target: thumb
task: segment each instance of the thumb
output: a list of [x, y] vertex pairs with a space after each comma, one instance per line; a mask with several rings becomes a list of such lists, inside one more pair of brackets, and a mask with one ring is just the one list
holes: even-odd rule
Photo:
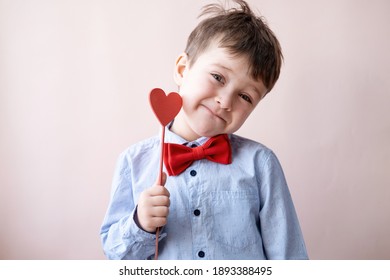
[[167, 176], [165, 172], [162, 172], [161, 183], [162, 186], [164, 186], [166, 182], [167, 178]]
[[159, 185], [164, 186], [166, 182], [167, 176], [165, 172], [162, 172], [157, 179], [156, 184], [157, 185]]

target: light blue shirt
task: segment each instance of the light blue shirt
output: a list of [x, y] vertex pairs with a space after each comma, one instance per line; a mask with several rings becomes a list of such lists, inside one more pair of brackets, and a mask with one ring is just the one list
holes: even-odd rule
[[[232, 148], [232, 163], [228, 165], [218, 164], [205, 159], [196, 161], [180, 175], [168, 177], [165, 186], [169, 190], [171, 202], [167, 225], [163, 227], [159, 237], [159, 259], [308, 259], [307, 253], [296, 213], [280, 163], [273, 152], [262, 144], [233, 134], [229, 136]], [[144, 231], [138, 227], [134, 219], [137, 203], [140, 193], [155, 183], [158, 171], [160, 154], [160, 138], [156, 136], [131, 146], [120, 155], [114, 175], [110, 202], [101, 229], [101, 237], [105, 254], [110, 259], [150, 259], [154, 256], [156, 235]], [[166, 128], [165, 142], [184, 144], [188, 146], [201, 145], [209, 139], [202, 137], [192, 142], [187, 142]]]

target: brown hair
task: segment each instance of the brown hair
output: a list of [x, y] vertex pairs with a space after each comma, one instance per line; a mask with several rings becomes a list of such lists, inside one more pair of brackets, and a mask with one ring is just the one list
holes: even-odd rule
[[257, 80], [261, 79], [266, 87], [268, 93], [272, 89], [279, 77], [283, 57], [280, 45], [276, 37], [261, 17], [256, 16], [245, 1], [241, 0], [233, 0], [241, 7], [237, 8], [225, 9], [223, 5], [219, 4], [212, 4], [204, 6], [199, 17], [212, 15], [199, 23], [197, 27], [193, 30], [188, 39], [185, 51], [188, 56], [190, 64], [195, 63], [196, 60], [207, 48], [213, 40], [219, 39], [219, 47], [226, 48], [233, 54], [238, 55], [247, 55], [250, 66], [249, 70], [253, 78]]

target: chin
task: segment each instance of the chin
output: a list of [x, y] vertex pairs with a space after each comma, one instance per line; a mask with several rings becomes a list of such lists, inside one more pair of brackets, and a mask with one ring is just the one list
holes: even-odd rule
[[212, 137], [221, 134], [227, 134], [231, 133], [231, 131], [225, 127], [219, 127], [214, 125], [206, 126], [199, 125], [199, 123], [195, 123], [192, 127], [192, 131], [200, 137]]
[[224, 134], [226, 132], [222, 131], [216, 130], [209, 131], [211, 130], [201, 130], [203, 131], [198, 131], [198, 133], [197, 134], [203, 137], [212, 137], [220, 134]]

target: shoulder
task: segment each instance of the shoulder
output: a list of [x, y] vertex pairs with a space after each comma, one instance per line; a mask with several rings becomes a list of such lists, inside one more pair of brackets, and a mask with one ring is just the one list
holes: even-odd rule
[[232, 149], [242, 151], [247, 151], [253, 154], [259, 152], [267, 154], [273, 153], [271, 149], [261, 143], [235, 134], [234, 134], [229, 135], [229, 136], [232, 148]]
[[243, 137], [235, 134], [229, 135], [231, 143], [232, 150], [233, 156], [237, 159], [241, 159], [246, 162], [251, 161], [255, 164], [259, 166], [265, 166], [269, 164], [273, 165], [275, 163], [279, 163], [278, 159], [273, 150], [269, 148], [263, 144], [254, 140]]
[[232, 135], [230, 136], [232, 148], [233, 163], [244, 166], [247, 170], [255, 170], [254, 174], [258, 174], [255, 176], [260, 176], [258, 181], [265, 182], [268, 180], [282, 180], [284, 183], [284, 174], [283, 169], [278, 158], [274, 152], [269, 148], [262, 144], [253, 140], [249, 139], [236, 135]]

